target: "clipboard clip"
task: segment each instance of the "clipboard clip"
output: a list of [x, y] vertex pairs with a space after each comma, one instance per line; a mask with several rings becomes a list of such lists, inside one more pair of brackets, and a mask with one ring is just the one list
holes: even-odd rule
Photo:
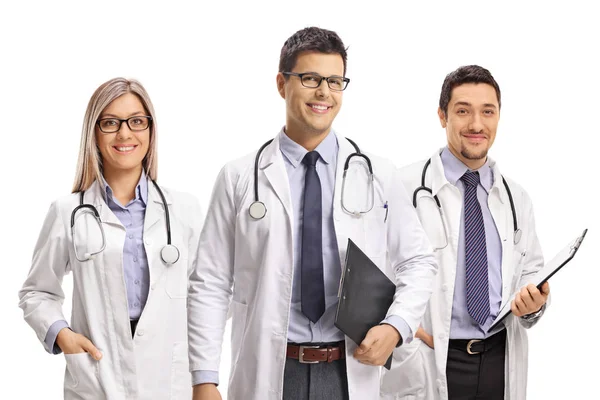
[[587, 229], [585, 229], [581, 236], [575, 240], [574, 244], [571, 247], [571, 251], [577, 251], [579, 248], [587, 232]]

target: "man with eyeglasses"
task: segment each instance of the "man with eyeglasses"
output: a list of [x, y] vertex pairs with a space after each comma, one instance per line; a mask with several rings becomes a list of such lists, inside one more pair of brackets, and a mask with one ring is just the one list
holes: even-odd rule
[[[285, 42], [281, 51], [277, 88], [286, 105], [286, 124], [271, 143], [266, 143], [260, 151], [225, 165], [217, 180], [201, 237], [195, 270], [191, 273], [188, 303], [188, 331], [195, 400], [213, 400], [221, 398], [217, 389], [219, 360], [228, 309], [232, 312], [232, 362], [228, 400], [370, 400], [379, 397], [379, 371], [396, 346], [411, 341], [429, 299], [437, 266], [429, 244], [393, 164], [370, 154], [375, 179], [371, 207], [363, 207], [359, 200], [369, 196], [366, 163], [360, 160], [352, 161], [356, 186], [349, 179], [342, 191], [345, 160], [356, 150], [350, 142], [333, 131], [331, 126], [342, 105], [342, 95], [350, 80], [346, 76], [346, 49], [335, 32], [313, 27], [298, 31]], [[334, 326], [342, 266], [348, 239], [352, 239], [396, 284], [395, 300], [381, 324], [372, 328], [359, 347]], [[347, 211], [357, 205], [356, 211]]]

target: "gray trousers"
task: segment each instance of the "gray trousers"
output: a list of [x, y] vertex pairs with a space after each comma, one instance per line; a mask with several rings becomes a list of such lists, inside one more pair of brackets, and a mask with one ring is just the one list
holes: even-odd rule
[[296, 360], [288, 358], [285, 365], [283, 395], [283, 400], [349, 400], [345, 358], [330, 363], [322, 362], [315, 364], [304, 364]]

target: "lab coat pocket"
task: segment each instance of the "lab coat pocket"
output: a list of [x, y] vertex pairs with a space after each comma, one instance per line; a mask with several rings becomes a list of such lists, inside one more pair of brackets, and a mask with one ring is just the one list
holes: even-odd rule
[[86, 352], [74, 354], [65, 354], [66, 367], [65, 380], [65, 399], [100, 399], [104, 398], [104, 394], [100, 385], [98, 372], [99, 362], [95, 360]]
[[520, 284], [522, 276], [524, 264], [524, 260], [525, 260], [527, 252], [526, 250], [516, 250], [515, 248], [514, 255], [514, 273], [512, 282], [512, 286], [513, 292], [520, 290], [522, 285]]
[[176, 299], [187, 298], [188, 288], [188, 276], [187, 274], [188, 260], [181, 258], [174, 264], [169, 266], [165, 266], [167, 275], [166, 282], [166, 292], [171, 299]]
[[424, 361], [422, 351], [426, 351], [427, 345], [418, 339], [414, 339], [411, 343], [406, 343], [394, 350], [393, 357], [392, 368], [388, 371], [383, 371], [381, 379], [381, 394], [383, 399], [418, 399], [423, 398], [425, 391], [426, 378]]
[[247, 305], [233, 300], [231, 304], [232, 325], [231, 332], [231, 370], [232, 368], [231, 376], [234, 376], [237, 362], [238, 362], [246, 329], [247, 317]]
[[366, 254], [370, 257], [381, 257], [386, 254], [387, 246], [387, 226], [385, 221], [387, 212], [387, 209], [381, 205], [375, 204], [372, 210], [364, 216], [365, 239], [366, 247], [365, 245]]
[[172, 400], [187, 399], [191, 398], [191, 389], [192, 385], [191, 380], [191, 375], [189, 371], [188, 352], [187, 342], [174, 342], [173, 349], [171, 371], [171, 384], [170, 397]]

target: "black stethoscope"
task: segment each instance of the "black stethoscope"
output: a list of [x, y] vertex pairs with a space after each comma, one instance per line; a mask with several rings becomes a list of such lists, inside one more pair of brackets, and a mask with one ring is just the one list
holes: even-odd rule
[[[424, 166], [422, 171], [421, 184], [413, 193], [413, 205], [416, 210], [418, 205], [417, 200], [417, 196], [419, 191], [423, 190], [431, 194], [437, 206], [444, 228], [446, 241], [444, 246], [440, 248], [437, 248], [437, 250], [445, 248], [448, 244], [448, 235], [444, 221], [442, 207], [437, 195], [433, 195], [432, 189], [425, 185], [425, 181], [427, 170], [431, 162], [430, 158]], [[513, 240], [514, 244], [518, 244], [521, 238], [522, 232], [518, 227], [516, 211], [511, 191], [504, 177], [502, 175], [502, 181], [507, 191], [511, 208], [514, 232], [513, 235]]]
[[[342, 181], [342, 186], [341, 201], [342, 209], [349, 214], [359, 217], [362, 215], [367, 213], [372, 210], [374, 203], [374, 188], [373, 181], [374, 181], [372, 165], [369, 157], [362, 153], [360, 149], [355, 142], [348, 138], [346, 138], [352, 145], [356, 152], [351, 154], [347, 157], [344, 165], [344, 169]], [[369, 205], [366, 210], [351, 210], [345, 206], [344, 199], [344, 192], [346, 180], [346, 176], [350, 162], [353, 157], [361, 157], [366, 161], [369, 172], [369, 183], [372, 193]], [[254, 201], [249, 207], [249, 214], [253, 219], [258, 220], [264, 218], [267, 212], [267, 209], [264, 203], [259, 200], [258, 185], [258, 172], [260, 157], [263, 151], [274, 139], [271, 139], [261, 146], [255, 158], [254, 173]]]
[[[85, 190], [80, 193], [80, 205], [73, 210], [71, 216], [71, 231], [73, 239], [73, 243], [76, 259], [81, 262], [90, 260], [105, 249], [106, 245], [106, 240], [104, 231], [100, 217], [96, 207], [91, 204], [84, 204], [83, 202]], [[102, 236], [102, 246], [98, 251], [85, 253], [81, 259], [76, 249], [74, 238], [75, 238], [74, 229], [76, 212], [82, 209], [89, 209], [99, 225]], [[165, 196], [155, 181], [151, 179], [152, 184], [153, 183], [161, 198], [165, 212], [166, 227], [167, 235], [167, 244], [161, 249], [160, 254], [163, 261], [167, 266], [176, 263], [180, 257], [180, 253], [177, 247], [171, 243], [171, 238], [170, 219], [169, 212]]]

